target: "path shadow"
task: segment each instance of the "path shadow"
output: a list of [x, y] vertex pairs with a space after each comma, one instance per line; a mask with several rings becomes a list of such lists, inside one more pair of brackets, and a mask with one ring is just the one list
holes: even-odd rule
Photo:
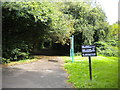
[[38, 51], [31, 54], [34, 55], [39, 55], [52, 56], [69, 56], [69, 51], [61, 50], [57, 50], [49, 48], [44, 48], [46, 49], [41, 49]]

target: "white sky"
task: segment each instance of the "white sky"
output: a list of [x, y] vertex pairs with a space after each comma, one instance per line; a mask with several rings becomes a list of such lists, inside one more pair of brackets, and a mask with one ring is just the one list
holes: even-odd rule
[[96, 0], [96, 2], [100, 2], [99, 3], [102, 7], [104, 11], [105, 12], [107, 17], [107, 22], [108, 20], [109, 24], [112, 24], [118, 21], [118, 4], [119, 0]]

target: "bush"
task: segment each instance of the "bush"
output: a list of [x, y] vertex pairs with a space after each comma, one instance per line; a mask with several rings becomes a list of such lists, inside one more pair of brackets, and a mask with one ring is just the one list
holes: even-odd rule
[[7, 64], [5, 63], [10, 63], [10, 59], [2, 58], [2, 63]]
[[117, 44], [113, 42], [115, 42], [116, 41], [112, 42], [108, 43], [110, 42], [104, 42], [98, 41], [100, 42], [95, 42], [95, 46], [96, 44], [98, 54], [104, 55], [107, 56], [118, 56], [118, 51]]
[[[9, 63], [11, 61], [16, 61], [26, 59], [28, 59], [30, 55], [29, 51], [30, 53], [30, 47], [29, 49], [28, 45], [23, 42], [16, 42], [18, 43], [10, 44], [8, 45], [10, 46], [4, 45], [3, 46], [3, 53], [2, 57], [3, 55], [2, 63]], [[6, 48], [6, 46], [7, 46], [7, 47]]]
[[105, 42], [109, 43], [107, 44], [114, 46], [118, 46], [118, 41], [112, 40], [110, 40]]
[[13, 57], [13, 61], [14, 60], [27, 59], [29, 57], [29, 53], [28, 52], [24, 52], [20, 49], [18, 48], [14, 48], [16, 49], [13, 49], [11, 53]]
[[105, 49], [107, 50], [103, 50], [98, 53], [106, 56], [118, 56], [118, 51], [117, 51], [110, 49]]
[[73, 55], [77, 56], [81, 56], [81, 52], [78, 52]]

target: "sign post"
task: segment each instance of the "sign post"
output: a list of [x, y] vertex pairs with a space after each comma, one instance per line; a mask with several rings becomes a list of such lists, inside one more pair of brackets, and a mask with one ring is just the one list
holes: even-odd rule
[[91, 57], [89, 55], [89, 68], [90, 76], [90, 80], [92, 80], [92, 70], [91, 61]]
[[74, 38], [73, 34], [71, 38], [70, 36], [70, 56], [72, 60], [73, 63], [74, 61]]
[[94, 45], [82, 45], [82, 57], [89, 57], [89, 68], [90, 76], [90, 80], [92, 80], [92, 69], [91, 60], [91, 56], [97, 56], [96, 51], [96, 46]]

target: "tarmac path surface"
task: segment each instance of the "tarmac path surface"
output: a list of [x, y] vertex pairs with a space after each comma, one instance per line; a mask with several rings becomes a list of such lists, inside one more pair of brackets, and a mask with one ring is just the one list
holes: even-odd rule
[[2, 68], [2, 88], [72, 88], [72, 85], [68, 84], [66, 80], [67, 80], [67, 76], [68, 76], [66, 72], [65, 70], [64, 72], [63, 65], [63, 59], [61, 57], [55, 56], [40, 56], [43, 57], [39, 60], [35, 62], [24, 64], [15, 65]]

